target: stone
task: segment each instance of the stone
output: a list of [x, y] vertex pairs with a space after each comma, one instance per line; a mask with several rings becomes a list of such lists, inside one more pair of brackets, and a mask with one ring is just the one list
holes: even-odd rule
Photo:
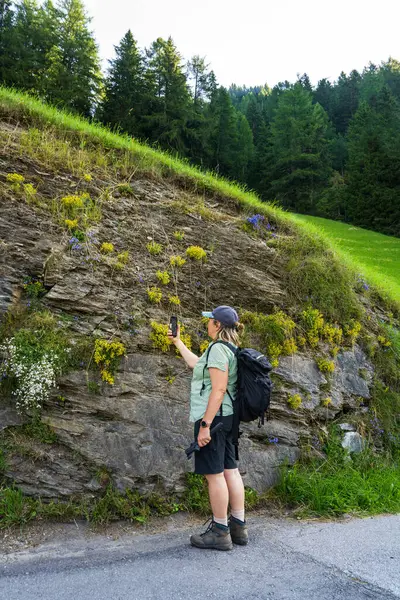
[[239, 469], [245, 485], [251, 487], [260, 493], [271, 487], [277, 483], [280, 477], [280, 467], [285, 462], [291, 465], [300, 457], [300, 451], [298, 447], [288, 446], [281, 444], [276, 444], [262, 445], [251, 440], [241, 438], [239, 450]]
[[296, 353], [295, 355], [291, 356], [282, 357], [279, 362], [279, 366], [273, 371], [287, 382], [295, 384], [305, 391], [314, 396], [319, 394], [320, 386], [327, 383], [325, 376], [320, 372], [314, 360]]
[[340, 425], [339, 423], [339, 428], [343, 431], [353, 432], [357, 430], [356, 429], [355, 425], [347, 423], [341, 423]]
[[17, 412], [12, 406], [6, 406], [4, 407], [0, 407], [0, 431], [7, 429], [9, 427], [20, 425], [26, 422], [26, 418], [21, 417]]
[[350, 453], [358, 453], [362, 452], [365, 447], [366, 443], [360, 434], [356, 432], [346, 432], [342, 441], [342, 447]]
[[[335, 370], [333, 374], [332, 383], [333, 388], [338, 390], [344, 395], [351, 395], [368, 399], [370, 397], [369, 384], [372, 380], [373, 370], [371, 365], [367, 360], [361, 349], [356, 345], [353, 350], [339, 353], [336, 360]], [[359, 375], [360, 368], [366, 373], [365, 378]]]

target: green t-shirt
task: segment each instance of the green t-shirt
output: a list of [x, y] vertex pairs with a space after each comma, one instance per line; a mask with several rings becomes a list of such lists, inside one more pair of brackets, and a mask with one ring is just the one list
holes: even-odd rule
[[[226, 346], [221, 343], [217, 343], [211, 345], [208, 361], [206, 359], [208, 349], [200, 358], [193, 370], [190, 399], [190, 421], [194, 422], [202, 418], [205, 414], [212, 387], [208, 367], [217, 368], [224, 372], [228, 368], [228, 389], [233, 398], [235, 398], [237, 381], [237, 359], [233, 352]], [[228, 394], [226, 393], [223, 400], [222, 406], [223, 416], [228, 416], [233, 414], [233, 406]], [[200, 394], [203, 383], [203, 371], [204, 369], [204, 381], [205, 387], [202, 394]], [[207, 368], [203, 369], [207, 361]]]

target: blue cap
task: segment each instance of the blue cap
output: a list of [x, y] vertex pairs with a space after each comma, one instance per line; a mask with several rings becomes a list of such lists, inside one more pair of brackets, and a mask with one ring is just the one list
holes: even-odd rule
[[222, 305], [218, 307], [211, 312], [202, 312], [202, 316], [207, 318], [214, 319], [218, 321], [223, 325], [229, 327], [233, 327], [239, 320], [238, 314], [237, 314], [236, 310], [229, 306]]

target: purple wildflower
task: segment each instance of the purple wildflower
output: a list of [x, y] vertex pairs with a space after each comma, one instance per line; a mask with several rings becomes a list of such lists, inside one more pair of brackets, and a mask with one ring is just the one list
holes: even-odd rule
[[279, 442], [279, 438], [275, 437], [271, 438], [268, 438], [269, 443], [273, 444], [277, 444]]
[[260, 228], [261, 223], [265, 220], [265, 216], [260, 214], [257, 214], [247, 218], [247, 222], [254, 226], [252, 227], [257, 230]]

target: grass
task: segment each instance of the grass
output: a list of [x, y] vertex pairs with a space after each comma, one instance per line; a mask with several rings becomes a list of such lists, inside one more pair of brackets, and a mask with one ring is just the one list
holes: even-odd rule
[[281, 481], [273, 491], [273, 496], [295, 510], [298, 515], [303, 517], [318, 516], [337, 516], [347, 513], [362, 515], [400, 512], [400, 471], [399, 466], [400, 454], [393, 456], [379, 454], [368, 448], [358, 455], [354, 455], [350, 458], [340, 445], [338, 437], [331, 435], [324, 449], [327, 455], [324, 459], [316, 458], [297, 463], [292, 467], [283, 468]]
[[336, 250], [347, 262], [351, 262], [354, 269], [358, 269], [365, 277], [367, 282], [385, 291], [388, 295], [400, 302], [400, 239], [364, 229], [348, 224], [323, 218], [304, 215], [295, 215], [294, 218], [304, 223], [313, 225], [329, 237]]
[[241, 204], [247, 204], [249, 208], [254, 207], [267, 209], [271, 216], [284, 218], [290, 221], [290, 217], [285, 217], [283, 212], [262, 203], [255, 194], [247, 192], [243, 186], [229, 181], [210, 172], [204, 172], [188, 163], [169, 154], [139, 143], [129, 136], [115, 133], [100, 124], [90, 122], [82, 118], [43, 103], [32, 96], [0, 86], [0, 118], [12, 117], [30, 126], [47, 127], [52, 127], [58, 131], [71, 134], [81, 142], [81, 148], [90, 143], [100, 145], [103, 149], [126, 150], [135, 158], [139, 172], [157, 173], [164, 176], [173, 175], [188, 183], [192, 183], [195, 189], [199, 191], [206, 191], [236, 200]]

